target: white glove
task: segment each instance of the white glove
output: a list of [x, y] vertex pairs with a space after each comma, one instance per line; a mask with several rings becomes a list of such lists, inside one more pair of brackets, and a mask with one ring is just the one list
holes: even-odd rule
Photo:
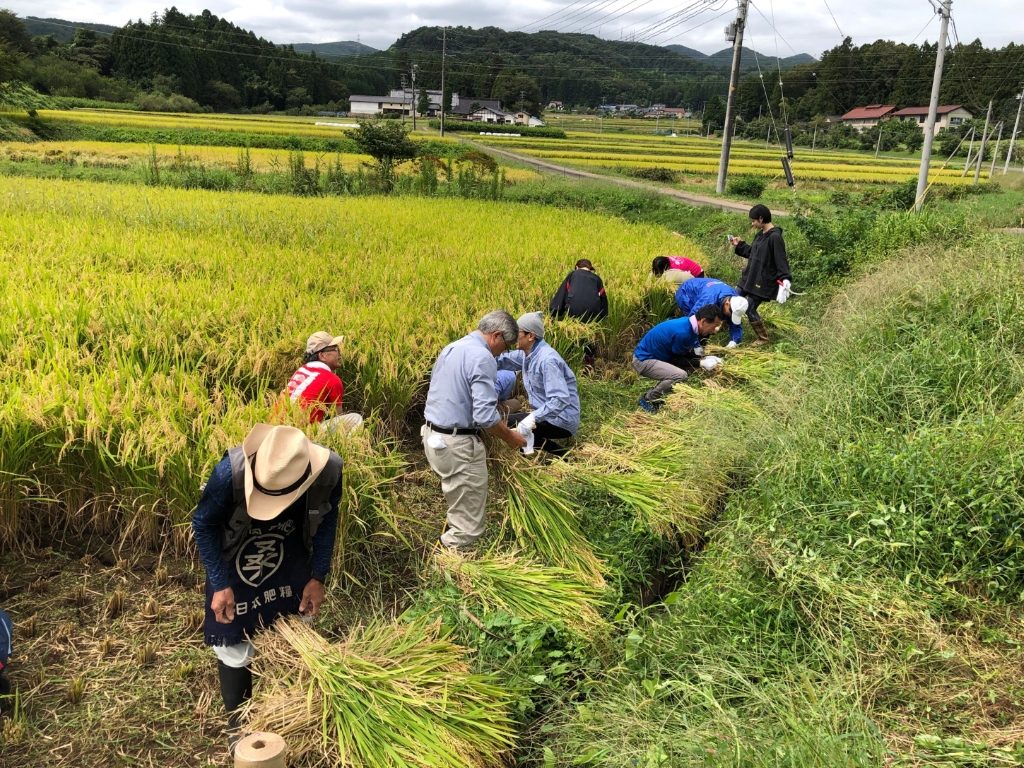
[[518, 423], [518, 430], [525, 435], [527, 432], [532, 433], [536, 426], [536, 419], [533, 413], [530, 413]]
[[792, 292], [791, 287], [791, 281], [787, 279], [782, 281], [782, 284], [779, 286], [776, 300], [780, 305], [786, 302]]
[[738, 345], [736, 341], [732, 340], [730, 340], [730, 341], [726, 346], [727, 349], [731, 349], [737, 347]]
[[526, 445], [520, 449], [523, 455], [532, 455], [534, 452], [535, 439], [532, 431], [529, 431], [522, 433], [526, 439]]
[[698, 356], [704, 356], [704, 351], [702, 346], [699, 344], [693, 347], [693, 353]]
[[721, 358], [714, 356], [706, 356], [701, 360], [700, 365], [702, 369], [709, 371], [719, 367], [723, 362]]

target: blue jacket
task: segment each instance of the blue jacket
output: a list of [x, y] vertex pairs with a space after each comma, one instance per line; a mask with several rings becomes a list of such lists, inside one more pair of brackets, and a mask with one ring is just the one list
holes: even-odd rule
[[694, 347], [700, 344], [700, 339], [697, 330], [695, 317], [690, 316], [663, 321], [651, 328], [642, 338], [634, 351], [634, 356], [641, 361], [653, 359], [671, 363], [678, 357], [691, 354]]
[[580, 403], [575, 375], [556, 350], [539, 338], [528, 355], [520, 350], [503, 353], [497, 359], [497, 365], [500, 370], [522, 371], [524, 384], [537, 422], [547, 422], [575, 434], [580, 425]]
[[[693, 278], [680, 285], [675, 295], [675, 300], [684, 315], [689, 315], [698, 311], [701, 307], [711, 304], [721, 307], [726, 299], [739, 295], [735, 288], [719, 280], [710, 278]], [[730, 339], [738, 344], [742, 339], [742, 325], [733, 323], [729, 320]]]
[[12, 649], [13, 643], [12, 639], [13, 625], [9, 615], [4, 611], [0, 609], [0, 671], [6, 666], [13, 651]]

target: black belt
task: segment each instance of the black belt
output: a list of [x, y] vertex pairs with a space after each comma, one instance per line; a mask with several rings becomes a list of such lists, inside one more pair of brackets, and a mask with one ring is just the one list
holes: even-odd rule
[[429, 420], [426, 424], [428, 428], [435, 432], [456, 436], [457, 435], [470, 435], [479, 436], [479, 429], [475, 428], [444, 427], [433, 424]]

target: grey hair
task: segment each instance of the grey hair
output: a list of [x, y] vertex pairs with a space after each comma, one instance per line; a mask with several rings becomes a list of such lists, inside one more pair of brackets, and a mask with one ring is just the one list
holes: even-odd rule
[[499, 331], [507, 345], [512, 346], [517, 342], [519, 330], [516, 321], [511, 314], [504, 310], [495, 310], [485, 315], [479, 322], [478, 329], [482, 334], [490, 334]]

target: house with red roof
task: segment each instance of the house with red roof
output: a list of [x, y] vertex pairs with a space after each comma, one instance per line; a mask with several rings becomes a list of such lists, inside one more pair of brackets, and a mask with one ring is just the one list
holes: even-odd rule
[[[957, 127], [973, 118], [973, 114], [961, 105], [938, 106], [934, 131], [935, 135], [944, 128]], [[909, 107], [898, 110], [890, 116], [894, 119], [909, 120], [917, 122], [924, 132], [929, 107]]]
[[890, 117], [896, 112], [896, 105], [885, 105], [874, 104], [852, 109], [840, 117], [839, 121], [860, 131], [873, 127], [881, 121]]

